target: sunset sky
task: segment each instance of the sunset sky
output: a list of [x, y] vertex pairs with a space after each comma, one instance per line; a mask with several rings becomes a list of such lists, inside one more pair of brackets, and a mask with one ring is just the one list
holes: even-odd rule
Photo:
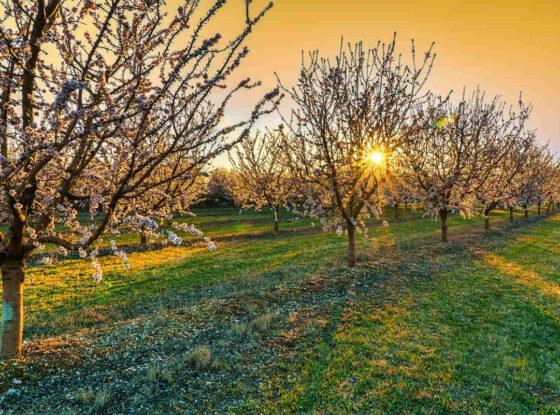
[[[366, 46], [374, 46], [378, 40], [390, 41], [394, 31], [398, 33], [398, 49], [406, 55], [410, 50], [410, 39], [415, 38], [418, 52], [423, 52], [433, 40], [437, 57], [429, 85], [432, 90], [443, 93], [452, 89], [459, 95], [465, 85], [468, 91], [479, 85], [490, 94], [501, 94], [508, 102], [515, 103], [521, 90], [526, 101], [534, 103], [531, 126], [538, 129], [541, 141], [550, 141], [555, 150], [560, 150], [560, 53], [558, 49], [560, 42], [560, 0], [517, 1], [513, 0], [448, 0], [444, 1], [398, 0], [276, 0], [273, 8], [255, 29], [248, 43], [251, 52], [243, 67], [243, 74], [264, 81], [262, 90], [274, 88], [276, 71], [287, 86], [295, 81], [301, 64], [301, 52], [319, 48], [323, 56], [334, 56], [339, 48], [341, 36], [348, 42], [363, 41]], [[242, 18], [244, 0], [229, 0], [213, 27], [226, 36], [238, 29]], [[245, 96], [242, 101], [237, 101], [235, 111], [241, 113], [249, 109], [255, 97]], [[266, 1], [254, 0], [255, 9], [264, 5]], [[263, 122], [277, 125], [277, 120], [271, 119]], [[202, 0], [203, 5], [210, 4], [212, 0]]]

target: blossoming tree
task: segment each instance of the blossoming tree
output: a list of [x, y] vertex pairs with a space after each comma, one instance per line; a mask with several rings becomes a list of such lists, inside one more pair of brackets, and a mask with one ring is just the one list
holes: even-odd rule
[[541, 205], [552, 195], [557, 184], [554, 181], [556, 177], [557, 165], [558, 163], [547, 144], [540, 146], [535, 143], [529, 150], [520, 175], [517, 181], [514, 194], [517, 200], [517, 205], [523, 209], [525, 218], [529, 218], [529, 209], [532, 205], [536, 205], [538, 210], [538, 216], [541, 212]]
[[402, 204], [406, 207], [410, 204], [416, 202], [415, 191], [412, 180], [409, 180], [410, 172], [402, 171], [399, 170], [399, 165], [395, 163], [386, 184], [383, 188], [382, 192], [383, 204], [393, 207], [393, 214], [395, 219], [399, 219], [399, 208]]
[[425, 102], [417, 106], [410, 124], [415, 132], [411, 134], [402, 160], [413, 174], [421, 200], [428, 212], [441, 220], [441, 238], [444, 243], [448, 241], [447, 224], [448, 215], [457, 210], [463, 215], [471, 215], [479, 204], [476, 195], [483, 187], [493, 173], [500, 167], [516, 136], [518, 125], [514, 122], [512, 126], [504, 115], [504, 108], [498, 96], [487, 102], [483, 92], [477, 89], [469, 98], [464, 95], [456, 105], [447, 97], [431, 95]]
[[304, 62], [297, 85], [291, 88], [283, 87], [295, 104], [288, 146], [297, 179], [307, 199], [307, 211], [311, 215], [321, 216], [325, 230], [333, 229], [340, 233], [346, 231], [348, 238], [348, 267], [356, 266], [355, 243], [355, 234], [365, 228], [364, 221], [372, 212], [376, 214], [380, 189], [386, 169], [390, 168], [391, 158], [406, 141], [407, 130], [404, 126], [414, 102], [419, 98], [433, 63], [431, 47], [417, 63], [413, 42], [412, 55], [409, 65], [405, 64], [401, 55], [396, 52], [396, 43], [394, 37], [392, 42], [367, 49], [360, 43], [347, 47], [341, 46], [340, 53], [333, 60], [321, 57], [318, 51], [310, 53], [308, 62]]
[[230, 161], [233, 167], [233, 173], [230, 186], [235, 202], [245, 208], [252, 207], [259, 210], [263, 207], [269, 207], [274, 213], [274, 231], [279, 232], [279, 210], [287, 205], [293, 195], [294, 182], [287, 168], [287, 161], [285, 149], [282, 145], [282, 136], [280, 131], [272, 131], [267, 129], [262, 133], [258, 133], [239, 144], [230, 152]]
[[[164, 0], [114, 0], [92, 1], [64, 0], [3, 0], [0, 21], [0, 134], [0, 211], [8, 230], [0, 234], [0, 259], [3, 293], [1, 340], [1, 357], [8, 358], [21, 353], [24, 265], [31, 254], [49, 244], [62, 253], [72, 249], [92, 258], [97, 281], [102, 277], [95, 243], [106, 234], [113, 234], [129, 227], [131, 221], [142, 227], [157, 228], [153, 218], [168, 216], [182, 195], [169, 188], [170, 183], [184, 184], [204, 164], [246, 137], [256, 118], [272, 108], [277, 92], [269, 93], [259, 102], [246, 120], [228, 124], [224, 119], [227, 105], [236, 92], [259, 85], [247, 79], [233, 85], [228, 80], [247, 54], [245, 39], [270, 6], [253, 16], [247, 1], [245, 28], [230, 40], [213, 33], [209, 24], [225, 2], [218, 0], [207, 10], [202, 10], [198, 1], [186, 0], [173, 16], [166, 15]], [[112, 242], [113, 251], [126, 261], [126, 255]], [[166, 233], [168, 238], [176, 242], [181, 240], [176, 234]], [[84, 217], [77, 214], [81, 208], [89, 211]], [[161, 205], [157, 202], [161, 197], [167, 200]]]
[[496, 110], [499, 114], [494, 125], [494, 131], [487, 133], [487, 137], [492, 141], [491, 146], [488, 150], [492, 152], [494, 162], [485, 167], [490, 167], [488, 177], [482, 181], [481, 186], [477, 186], [475, 192], [477, 202], [482, 206], [482, 214], [485, 220], [484, 228], [490, 230], [490, 213], [501, 204], [508, 205], [508, 199], [515, 185], [515, 181], [519, 179], [526, 160], [526, 154], [535, 143], [536, 137], [535, 132], [527, 130], [526, 126], [531, 110], [531, 106], [525, 106], [520, 99], [518, 112], [513, 112], [511, 108], [509, 112], [505, 113], [503, 102]]

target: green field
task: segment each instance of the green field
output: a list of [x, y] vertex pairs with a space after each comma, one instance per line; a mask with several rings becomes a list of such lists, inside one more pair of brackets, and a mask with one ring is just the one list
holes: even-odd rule
[[186, 238], [182, 247], [137, 246], [137, 234], [117, 239], [130, 257], [131, 269], [124, 270], [120, 261], [110, 256], [101, 257], [106, 276], [100, 284], [92, 283], [89, 262], [70, 259], [48, 266], [29, 266], [25, 290], [25, 357], [0, 364], [0, 413], [383, 413], [437, 414], [442, 413], [559, 413], [560, 401], [560, 216], [537, 217], [533, 211], [528, 222], [519, 213], [511, 226], [504, 211], [492, 215], [492, 231], [483, 231], [482, 218], [450, 218], [450, 244], [439, 243], [439, 224], [416, 213], [402, 211], [397, 221], [389, 210], [389, 229], [372, 222], [370, 230], [357, 238], [359, 267], [345, 268], [346, 238], [324, 233], [308, 219], [297, 220], [284, 211], [278, 236], [272, 233], [271, 212], [242, 212], [232, 208], [200, 211], [193, 222], [218, 243], [219, 250], [210, 254], [202, 241]]

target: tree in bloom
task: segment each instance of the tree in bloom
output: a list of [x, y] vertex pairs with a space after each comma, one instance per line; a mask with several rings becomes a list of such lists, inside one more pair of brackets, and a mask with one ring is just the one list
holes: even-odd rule
[[[158, 168], [154, 170], [146, 182], [146, 192], [140, 192], [135, 201], [132, 194], [129, 199], [133, 202], [129, 204], [130, 215], [134, 215], [126, 221], [131, 230], [140, 233], [142, 244], [148, 243], [148, 237], [157, 239], [160, 235], [171, 227], [173, 215], [182, 215], [195, 216], [190, 210], [191, 206], [200, 201], [207, 187], [206, 174], [204, 170], [205, 162], [197, 162], [199, 158], [193, 155], [189, 158], [184, 158], [184, 154], [174, 154], [166, 158]], [[134, 220], [148, 217], [158, 221], [159, 226], [145, 226], [145, 222]]]
[[220, 167], [212, 171], [209, 175], [206, 188], [207, 188], [204, 199], [220, 205], [229, 205], [233, 204], [233, 197], [231, 193], [231, 186], [232, 174], [231, 170], [223, 167]]
[[559, 186], [560, 180], [560, 161], [556, 155], [555, 159], [549, 175], [549, 179], [545, 188], [545, 197], [547, 204], [546, 215], [551, 214], [555, 209], [555, 207], [560, 199], [560, 190]]
[[394, 38], [389, 44], [379, 44], [368, 50], [360, 43], [353, 46], [341, 47], [339, 55], [333, 60], [321, 57], [318, 51], [310, 53], [308, 62], [304, 61], [298, 83], [292, 88], [283, 88], [295, 104], [287, 146], [298, 185], [306, 199], [305, 213], [322, 218], [324, 230], [334, 230], [340, 234], [346, 232], [348, 236], [348, 267], [356, 266], [355, 243], [355, 233], [365, 229], [365, 220], [372, 214], [378, 214], [378, 203], [380, 188], [392, 157], [405, 142], [407, 130], [404, 126], [414, 102], [421, 97], [421, 91], [433, 65], [431, 47], [417, 63], [413, 42], [411, 62], [408, 66], [396, 51], [396, 43]]
[[516, 204], [523, 209], [525, 218], [529, 218], [529, 208], [535, 204], [538, 209], [538, 216], [541, 212], [541, 206], [550, 196], [554, 194], [554, 188], [557, 184], [553, 182], [556, 177], [557, 168], [557, 162], [548, 145], [540, 146], [535, 144], [529, 150], [521, 172], [515, 184], [514, 195], [516, 198]]
[[244, 208], [254, 208], [259, 211], [262, 207], [269, 207], [274, 212], [274, 231], [279, 232], [279, 213], [281, 208], [286, 208], [293, 194], [294, 182], [287, 167], [287, 161], [285, 149], [282, 145], [282, 131], [272, 131], [267, 129], [262, 133], [258, 133], [239, 144], [230, 152], [230, 161], [233, 167], [233, 173], [230, 188], [236, 203]]
[[[485, 220], [485, 229], [490, 230], [490, 213], [502, 203], [507, 209], [511, 193], [514, 188], [515, 181], [519, 178], [525, 163], [527, 152], [534, 146], [536, 138], [535, 133], [526, 129], [526, 124], [531, 111], [531, 106], [525, 106], [520, 98], [518, 112], [513, 112], [511, 108], [506, 113], [504, 109], [506, 104], [502, 103], [496, 108], [497, 116], [495, 121], [493, 134], [487, 133], [486, 139], [492, 141], [490, 149], [494, 162], [485, 166], [489, 169], [488, 177], [482, 181], [481, 186], [477, 186], [475, 192], [477, 202], [482, 206], [482, 214]], [[510, 217], [514, 216], [511, 208]]]
[[[247, 79], [231, 85], [230, 75], [238, 69], [248, 51], [243, 43], [271, 5], [254, 15], [247, 1], [245, 27], [232, 40], [212, 31], [211, 23], [225, 1], [217, 0], [208, 10], [203, 10], [198, 1], [187, 1], [171, 16], [165, 13], [165, 1], [115, 0], [90, 1], [66, 0], [3, 0], [0, 21], [0, 155], [0, 213], [9, 230], [0, 235], [0, 260], [3, 288], [1, 356], [7, 358], [20, 354], [23, 322], [22, 294], [25, 261], [37, 249], [52, 243], [62, 255], [69, 250], [78, 251], [81, 257], [90, 257], [95, 268], [94, 279], [101, 280], [102, 272], [97, 259], [96, 241], [105, 236], [118, 233], [134, 224], [152, 230], [157, 229], [155, 218], [168, 215], [184, 195], [168, 186], [184, 186], [205, 163], [244, 139], [259, 116], [272, 110], [278, 95], [277, 91], [266, 94], [246, 120], [227, 123], [224, 117], [231, 98], [239, 92], [259, 85]], [[112, 241], [111, 248], [126, 264], [126, 255]], [[176, 243], [181, 241], [174, 231], [166, 231], [164, 237]], [[78, 216], [78, 209], [90, 209], [85, 218]], [[177, 224], [176, 228], [196, 232], [185, 224]]]
[[477, 194], [481, 191], [491, 175], [501, 166], [520, 128], [517, 116], [513, 114], [511, 119], [504, 116], [504, 107], [497, 96], [487, 103], [483, 91], [477, 90], [468, 98], [464, 94], [456, 105], [447, 97], [432, 95], [427, 100], [416, 107], [410, 125], [415, 132], [411, 134], [402, 161], [413, 175], [417, 189], [428, 214], [441, 218], [442, 242], [448, 241], [447, 220], [450, 213], [457, 211], [462, 215], [472, 215], [478, 205]]
[[409, 180], [410, 176], [410, 172], [400, 171], [398, 163], [395, 163], [386, 184], [383, 188], [382, 195], [382, 203], [392, 207], [395, 220], [399, 218], [399, 207], [402, 205], [407, 206], [416, 201], [414, 185], [412, 185], [413, 181]]

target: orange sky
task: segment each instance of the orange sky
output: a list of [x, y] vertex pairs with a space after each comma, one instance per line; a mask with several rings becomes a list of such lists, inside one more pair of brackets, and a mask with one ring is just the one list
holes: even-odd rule
[[[300, 67], [302, 50], [319, 49], [324, 56], [333, 56], [339, 47], [341, 35], [347, 41], [355, 42], [361, 40], [367, 45], [375, 45], [378, 40], [390, 40], [394, 31], [398, 32], [398, 49], [405, 53], [409, 52], [410, 38], [416, 39], [418, 51], [423, 51], [434, 40], [437, 57], [429, 85], [431, 89], [443, 93], [453, 88], [459, 94], [464, 86], [471, 89], [479, 85], [490, 94], [500, 94], [510, 102], [515, 103], [520, 90], [525, 98], [534, 104], [531, 126], [538, 129], [541, 141], [550, 141], [555, 150], [560, 150], [560, 27], [560, 0], [462, 0], [430, 1], [410, 0], [276, 0], [274, 7], [255, 29], [248, 43], [251, 53], [244, 63], [242, 70], [244, 74], [263, 81], [266, 90], [275, 86], [274, 71], [278, 72], [283, 82], [290, 85], [296, 78]], [[228, 0], [228, 5], [224, 8], [212, 29], [227, 35], [239, 27], [244, 0]], [[245, 96], [243, 100], [236, 101], [235, 113], [248, 112], [251, 97]], [[265, 5], [265, 0], [254, 0], [254, 6]], [[263, 123], [278, 124], [276, 118]], [[203, 5], [211, 4], [211, 0], [202, 0]], [[178, 4], [178, 0], [169, 0], [172, 5]]]

